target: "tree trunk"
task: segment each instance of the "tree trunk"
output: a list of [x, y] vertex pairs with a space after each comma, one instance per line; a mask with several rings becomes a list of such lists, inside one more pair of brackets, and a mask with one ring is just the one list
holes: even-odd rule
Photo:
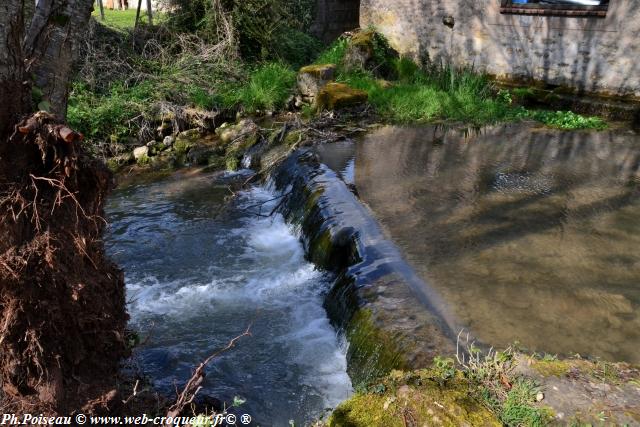
[[147, 9], [148, 21], [149, 25], [153, 25], [152, 9], [152, 5], [151, 0], [146, 0], [147, 4]]
[[42, 102], [41, 106], [63, 119], [65, 118], [68, 98], [68, 90], [74, 58], [77, 52], [78, 39], [85, 29], [90, 17], [93, 6], [93, 0], [40, 0], [26, 37], [24, 49], [28, 65], [26, 71], [35, 77], [36, 95], [42, 94]]
[[[62, 121], [66, 113], [68, 90], [77, 44], [90, 16], [93, 0], [18, 0], [0, 0], [0, 320], [0, 404], [5, 410], [5, 396], [10, 396], [18, 409], [6, 412], [32, 411], [52, 415], [73, 413], [85, 407], [81, 412], [92, 413], [91, 406], [109, 405], [120, 361], [127, 353], [125, 338], [126, 315], [124, 279], [121, 271], [106, 257], [101, 238], [104, 227], [103, 203], [112, 185], [111, 174], [102, 162], [91, 158], [84, 149], [81, 135], [68, 128]], [[58, 115], [41, 112], [33, 114], [36, 104]]]
[[82, 33], [89, 19], [93, 5], [93, 0], [39, 0], [27, 29], [25, 19], [25, 3], [20, 0], [1, 0], [0, 5], [0, 46], [8, 47], [0, 49], [0, 99], [12, 101], [0, 103], [0, 139], [6, 139], [8, 133], [19, 118], [33, 110], [32, 97], [40, 106], [63, 119], [66, 115], [69, 82], [71, 75], [74, 55], [77, 49], [78, 36]]
[[23, 82], [25, 77], [23, 56], [21, 43], [24, 34], [22, 0], [3, 0], [0, 4], [0, 49], [0, 101], [0, 141], [4, 141], [16, 120], [28, 109], [28, 99]]

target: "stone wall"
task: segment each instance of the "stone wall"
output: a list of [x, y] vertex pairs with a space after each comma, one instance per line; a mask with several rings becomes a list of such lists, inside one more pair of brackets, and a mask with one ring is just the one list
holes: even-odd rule
[[640, 0], [612, 0], [606, 18], [510, 15], [500, 13], [500, 0], [361, 0], [360, 27], [374, 26], [387, 36], [392, 46], [404, 54], [418, 59], [428, 57], [432, 60], [450, 62], [457, 66], [472, 65], [477, 69], [506, 80], [538, 80], [553, 85], [564, 86], [584, 91], [640, 99], [640, 44], [637, 39], [640, 32]]
[[318, 0], [316, 6], [316, 16], [312, 31], [317, 36], [325, 42], [329, 43], [346, 31], [356, 29], [359, 25], [359, 20], [360, 0]]

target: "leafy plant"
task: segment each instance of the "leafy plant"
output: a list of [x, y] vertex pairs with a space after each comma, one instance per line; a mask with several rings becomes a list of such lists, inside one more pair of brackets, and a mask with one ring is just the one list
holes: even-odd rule
[[605, 121], [597, 117], [587, 117], [568, 111], [554, 111], [556, 112], [540, 110], [541, 111], [535, 111], [530, 114], [531, 118], [541, 122], [549, 126], [567, 130], [584, 129], [593, 129], [600, 130], [604, 129], [608, 126]]
[[433, 361], [432, 371], [436, 374], [436, 379], [440, 385], [444, 385], [448, 381], [454, 377], [456, 372], [454, 360], [450, 358], [445, 358], [438, 356], [436, 356]]

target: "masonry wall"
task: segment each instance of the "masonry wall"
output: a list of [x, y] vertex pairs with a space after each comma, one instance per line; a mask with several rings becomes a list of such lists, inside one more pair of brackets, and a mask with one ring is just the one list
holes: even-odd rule
[[358, 28], [359, 22], [360, 0], [318, 0], [316, 4], [316, 16], [312, 32], [326, 43], [333, 41], [343, 33]]
[[[389, 38], [391, 45], [402, 53], [418, 59], [427, 55], [430, 59], [448, 61], [458, 66], [472, 65], [477, 69], [504, 79], [526, 80], [533, 79], [546, 82], [553, 85], [566, 86], [583, 91], [640, 98], [640, 0], [611, 0], [606, 18], [562, 17], [510, 15], [500, 13], [500, 0], [361, 0], [360, 23], [362, 27], [373, 25]], [[449, 18], [453, 18], [453, 29], [443, 23], [451, 23]]]

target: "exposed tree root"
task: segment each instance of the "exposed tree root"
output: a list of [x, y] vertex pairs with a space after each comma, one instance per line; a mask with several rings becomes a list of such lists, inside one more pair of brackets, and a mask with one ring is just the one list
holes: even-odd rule
[[103, 202], [112, 185], [112, 176], [102, 164], [87, 157], [80, 143], [82, 136], [59, 122], [54, 116], [40, 112], [18, 124], [9, 141], [0, 141], [0, 376], [3, 404], [16, 407], [33, 405], [32, 411], [69, 413], [95, 401], [102, 405], [109, 399], [120, 361], [127, 353], [125, 338], [126, 321], [124, 284], [122, 272], [106, 258], [100, 239], [105, 222], [102, 218]]

